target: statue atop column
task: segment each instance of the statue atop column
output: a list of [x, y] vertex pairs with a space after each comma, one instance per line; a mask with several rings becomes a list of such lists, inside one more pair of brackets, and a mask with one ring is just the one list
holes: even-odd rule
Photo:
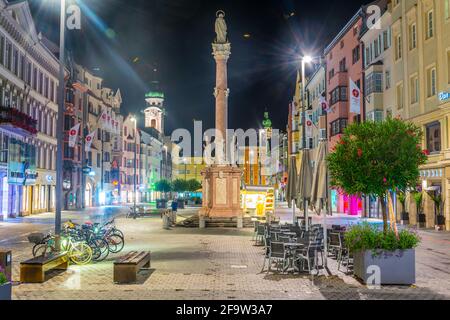
[[228, 42], [227, 35], [227, 26], [224, 18], [225, 16], [225, 12], [221, 10], [218, 10], [216, 14], [215, 30], [216, 34], [216, 39], [215, 43], [222, 44], [224, 44]]

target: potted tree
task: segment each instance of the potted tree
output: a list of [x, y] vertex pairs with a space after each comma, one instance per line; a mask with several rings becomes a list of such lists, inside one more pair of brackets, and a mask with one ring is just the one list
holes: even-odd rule
[[441, 230], [439, 231], [445, 230], [445, 217], [443, 213], [444, 203], [444, 201], [441, 193], [436, 193], [431, 191], [427, 193], [433, 202], [435, 207], [435, 216], [436, 230]]
[[163, 196], [163, 198], [159, 199], [157, 199], [157, 209], [167, 209], [167, 193], [171, 191], [171, 185], [169, 181], [165, 180], [160, 180], [162, 181], [158, 181], [155, 185], [155, 191], [160, 192]]
[[182, 179], [177, 179], [172, 182], [172, 190], [177, 193], [178, 197], [177, 198], [178, 204], [178, 208], [180, 209], [184, 209], [185, 207], [185, 200], [184, 193], [188, 191], [188, 183], [186, 180]]
[[406, 192], [402, 191], [399, 191], [397, 194], [397, 198], [401, 206], [401, 224], [404, 225], [409, 225], [409, 214], [407, 211], [406, 207], [406, 203], [407, 199]]
[[417, 223], [420, 229], [421, 228], [425, 228], [426, 226], [426, 216], [423, 212], [423, 193], [418, 191], [414, 193], [413, 196], [417, 211]]
[[11, 280], [7, 278], [6, 274], [2, 268], [1, 266], [0, 269], [0, 300], [11, 300], [12, 292], [12, 285], [10, 281]]
[[[352, 229], [356, 239], [362, 238], [363, 243], [355, 241], [356, 245], [348, 239], [347, 244], [350, 248], [354, 257], [354, 269], [355, 275], [366, 283], [377, 267], [381, 270], [379, 284], [413, 284], [415, 280], [415, 241], [410, 241], [406, 244], [405, 239], [418, 239], [413, 232], [406, 230], [398, 233], [393, 207], [392, 190], [407, 190], [415, 187], [419, 177], [419, 166], [426, 163], [427, 157], [420, 147], [423, 134], [420, 128], [409, 122], [404, 122], [399, 119], [388, 118], [387, 121], [355, 123], [346, 128], [341, 139], [327, 159], [331, 178], [331, 185], [341, 189], [347, 194], [358, 195], [375, 195], [380, 198], [383, 220], [383, 229], [378, 231], [362, 229]], [[375, 240], [365, 241], [366, 237], [374, 236]]]

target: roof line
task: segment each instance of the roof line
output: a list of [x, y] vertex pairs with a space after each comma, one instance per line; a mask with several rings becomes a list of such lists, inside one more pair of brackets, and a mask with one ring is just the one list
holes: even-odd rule
[[360, 8], [357, 12], [347, 23], [344, 27], [332, 41], [325, 49], [324, 51], [324, 55], [327, 55], [337, 43], [344, 35], [357, 20], [361, 17], [363, 12], [362, 7], [360, 7]]

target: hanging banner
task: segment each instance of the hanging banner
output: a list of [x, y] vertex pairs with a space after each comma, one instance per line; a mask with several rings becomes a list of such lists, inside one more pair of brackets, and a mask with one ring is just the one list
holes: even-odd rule
[[359, 114], [361, 113], [361, 91], [351, 78], [349, 79], [350, 83], [350, 113]]
[[70, 128], [69, 135], [69, 147], [73, 148], [74, 147], [75, 147], [78, 135], [79, 135], [79, 131], [81, 123], [80, 125], [80, 123], [76, 125], [71, 129]]
[[95, 131], [91, 133], [86, 137], [85, 142], [85, 151], [88, 152], [92, 149], [91, 148], [95, 135], [97, 131]]
[[102, 129], [106, 129], [107, 121], [107, 113], [103, 108], [103, 110], [100, 116], [99, 121], [98, 121], [100, 126]]
[[321, 96], [319, 100], [319, 103], [321, 108], [324, 113], [329, 113], [330, 111], [329, 105], [325, 97]]
[[311, 120], [312, 114], [309, 110], [306, 114], [306, 138], [312, 138], [313, 136], [313, 121]]

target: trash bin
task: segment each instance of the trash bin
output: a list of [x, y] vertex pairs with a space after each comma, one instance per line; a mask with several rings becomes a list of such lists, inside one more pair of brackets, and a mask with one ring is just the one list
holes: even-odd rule
[[0, 269], [4, 270], [4, 272], [8, 281], [11, 281], [12, 273], [12, 255], [11, 251], [4, 250], [0, 250]]
[[163, 229], [168, 230], [170, 229], [170, 220], [169, 216], [166, 211], [166, 213], [163, 214], [163, 219], [162, 217], [163, 223]]

